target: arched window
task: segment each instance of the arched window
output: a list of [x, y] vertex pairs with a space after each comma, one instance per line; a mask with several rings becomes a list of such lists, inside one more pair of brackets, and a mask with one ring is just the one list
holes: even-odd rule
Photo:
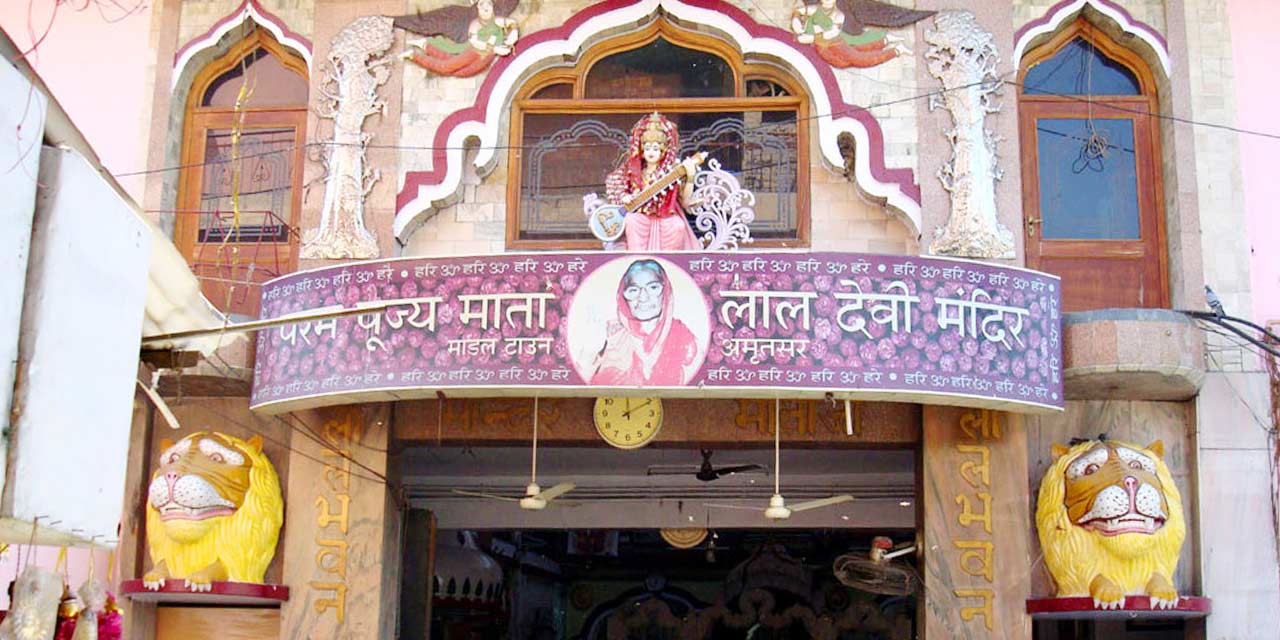
[[209, 299], [222, 310], [256, 316], [259, 283], [294, 269], [297, 243], [296, 229], [300, 198], [308, 88], [305, 62], [279, 45], [265, 30], [259, 28], [197, 74], [186, 103], [181, 171], [174, 241], [188, 258]]
[[1025, 57], [1021, 73], [1019, 105], [1027, 266], [1062, 276], [1063, 310], [1074, 311], [1114, 307], [1166, 307], [1169, 303], [1158, 130], [1158, 105], [1154, 80], [1144, 62], [1081, 18]]
[[531, 249], [576, 249], [599, 248], [582, 217], [582, 196], [593, 191], [603, 196], [606, 175], [622, 164], [631, 127], [643, 115], [656, 110], [674, 121], [679, 128], [682, 156], [705, 150], [757, 197], [752, 233], [757, 247], [808, 246], [808, 136], [807, 103], [797, 83], [776, 65], [744, 63], [739, 52], [720, 40], [682, 30], [662, 19], [644, 29], [603, 43], [586, 51], [572, 67], [551, 68], [532, 77], [516, 95], [512, 106], [507, 207], [507, 247]]

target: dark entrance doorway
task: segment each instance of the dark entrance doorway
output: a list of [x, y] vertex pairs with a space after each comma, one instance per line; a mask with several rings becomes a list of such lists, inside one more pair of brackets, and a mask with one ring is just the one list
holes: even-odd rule
[[[729, 529], [689, 534], [636, 529], [441, 531], [437, 538], [431, 632], [433, 640], [572, 639], [576, 640], [673, 639], [695, 638], [709, 640], [826, 638], [846, 640], [914, 638], [915, 596], [877, 594], [842, 583], [840, 576], [856, 584], [867, 575], [839, 569], [841, 556], [866, 557], [873, 543], [873, 534], [848, 530]], [[905, 556], [888, 562], [885, 571], [902, 578], [915, 571]], [[893, 538], [909, 541], [915, 533], [898, 531]]]

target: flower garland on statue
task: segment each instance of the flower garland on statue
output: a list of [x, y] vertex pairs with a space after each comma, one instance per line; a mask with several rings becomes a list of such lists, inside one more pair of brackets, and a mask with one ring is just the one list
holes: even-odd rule
[[[682, 163], [678, 156], [680, 145], [677, 127], [671, 120], [655, 112], [640, 119], [632, 128], [627, 156], [622, 165], [606, 176], [606, 199], [614, 205], [626, 205], [653, 182], [674, 170]], [[686, 165], [687, 177], [677, 181], [625, 217], [627, 251], [649, 251], [692, 250], [702, 248], [685, 218], [685, 202], [692, 195], [692, 176], [696, 169], [696, 163]]]

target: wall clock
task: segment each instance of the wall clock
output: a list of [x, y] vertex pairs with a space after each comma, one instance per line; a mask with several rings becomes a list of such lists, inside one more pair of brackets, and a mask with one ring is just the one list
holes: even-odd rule
[[633, 449], [645, 446], [657, 436], [663, 423], [663, 411], [661, 399], [657, 397], [602, 397], [597, 399], [594, 409], [594, 421], [597, 432], [606, 443], [621, 449]]

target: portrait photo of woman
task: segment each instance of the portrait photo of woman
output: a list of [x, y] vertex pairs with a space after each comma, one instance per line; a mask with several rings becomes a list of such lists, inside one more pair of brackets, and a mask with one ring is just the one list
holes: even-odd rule
[[[700, 366], [705, 350], [688, 325], [677, 316], [676, 293], [666, 269], [655, 259], [645, 258], [631, 261], [617, 284], [615, 300], [616, 317], [606, 322], [603, 344], [592, 349], [591, 360], [579, 369], [589, 384], [601, 386], [679, 386], [685, 384]], [[697, 311], [705, 315], [705, 305], [698, 296]], [[697, 328], [706, 333], [705, 325]]]

